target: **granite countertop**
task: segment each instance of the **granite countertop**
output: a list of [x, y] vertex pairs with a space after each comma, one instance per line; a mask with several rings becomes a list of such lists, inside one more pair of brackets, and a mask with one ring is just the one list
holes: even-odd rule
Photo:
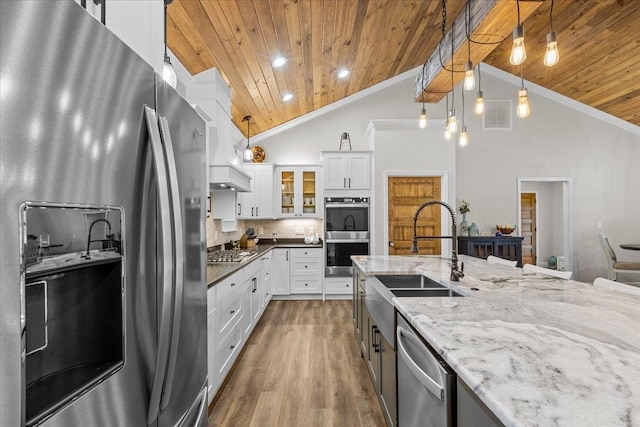
[[258, 252], [251, 257], [241, 262], [224, 262], [207, 264], [207, 286], [211, 287], [225, 278], [254, 261], [260, 258], [261, 255], [274, 248], [323, 248], [322, 240], [317, 244], [305, 244], [303, 239], [286, 239], [279, 239], [274, 244], [269, 238], [262, 241], [253, 248]]
[[525, 273], [519, 268], [490, 264], [484, 260], [461, 255], [459, 259], [465, 263], [465, 277], [458, 283], [449, 281], [450, 261], [439, 257], [419, 256], [367, 256], [351, 257], [355, 263], [366, 275], [383, 274], [421, 273], [468, 296], [464, 298], [393, 298], [394, 305], [414, 326], [498, 418], [507, 426], [640, 426], [640, 297], [596, 288], [590, 284], [538, 274]]

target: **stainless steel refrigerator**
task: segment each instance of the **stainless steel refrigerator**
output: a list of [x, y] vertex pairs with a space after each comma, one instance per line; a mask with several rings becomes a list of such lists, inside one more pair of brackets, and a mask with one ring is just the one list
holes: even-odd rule
[[192, 107], [158, 77], [151, 67], [73, 0], [47, 1], [0, 1], [0, 425], [89, 426], [206, 425], [207, 382], [206, 335], [205, 124]]

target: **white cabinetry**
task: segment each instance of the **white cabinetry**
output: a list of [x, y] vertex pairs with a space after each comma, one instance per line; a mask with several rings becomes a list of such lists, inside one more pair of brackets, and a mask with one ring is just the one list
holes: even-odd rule
[[353, 282], [351, 277], [329, 277], [324, 279], [324, 291], [325, 295], [351, 295], [353, 291]]
[[371, 186], [371, 152], [323, 152], [323, 173], [324, 177], [323, 186], [323, 190], [370, 190]]
[[279, 197], [276, 198], [277, 216], [282, 218], [295, 217], [303, 217], [318, 218], [322, 216], [320, 210], [321, 202], [319, 188], [320, 176], [320, 168], [317, 166], [277, 166], [276, 171], [277, 180], [276, 184], [279, 191]]
[[290, 274], [289, 270], [290, 258], [290, 249], [279, 249], [277, 248], [272, 250], [271, 279], [272, 283], [271, 284], [273, 295], [290, 295]]
[[271, 259], [272, 255], [272, 251], [269, 251], [268, 253], [261, 257], [260, 264], [261, 264], [260, 268], [261, 276], [260, 278], [262, 291], [262, 296], [264, 303], [262, 310], [264, 310], [271, 299], [272, 295], [272, 290], [271, 269], [272, 261]]
[[322, 248], [292, 248], [291, 252], [290, 273], [291, 277], [290, 290], [290, 294], [322, 294], [322, 270], [323, 266], [322, 259]]
[[238, 218], [247, 219], [272, 218], [274, 217], [273, 201], [274, 197], [274, 188], [273, 184], [274, 180], [274, 168], [273, 164], [244, 164], [243, 167], [245, 171], [251, 175], [251, 188], [250, 192], [238, 193], [237, 197], [238, 211]]

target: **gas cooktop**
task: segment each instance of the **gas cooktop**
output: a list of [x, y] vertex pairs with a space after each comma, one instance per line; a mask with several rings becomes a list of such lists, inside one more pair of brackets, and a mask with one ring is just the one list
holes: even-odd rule
[[258, 252], [255, 250], [246, 250], [218, 250], [207, 253], [207, 263], [212, 264], [226, 262], [241, 262], [251, 257]]

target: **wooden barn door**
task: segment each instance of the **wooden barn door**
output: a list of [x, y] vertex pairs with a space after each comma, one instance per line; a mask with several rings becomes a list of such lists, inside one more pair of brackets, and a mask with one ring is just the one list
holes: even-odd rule
[[522, 244], [522, 261], [523, 265], [527, 263], [529, 264], [536, 265], [536, 198], [535, 193], [521, 193], [521, 237], [524, 237]]
[[[441, 200], [441, 177], [389, 177], [388, 186], [388, 213], [389, 255], [411, 255], [410, 250], [413, 234], [413, 216], [421, 204], [429, 200]], [[417, 224], [417, 232], [418, 236], [433, 235], [440, 235], [441, 215], [442, 205], [433, 205], [424, 209], [420, 214]], [[419, 240], [419, 255], [435, 255], [441, 253], [441, 243], [440, 239]]]

